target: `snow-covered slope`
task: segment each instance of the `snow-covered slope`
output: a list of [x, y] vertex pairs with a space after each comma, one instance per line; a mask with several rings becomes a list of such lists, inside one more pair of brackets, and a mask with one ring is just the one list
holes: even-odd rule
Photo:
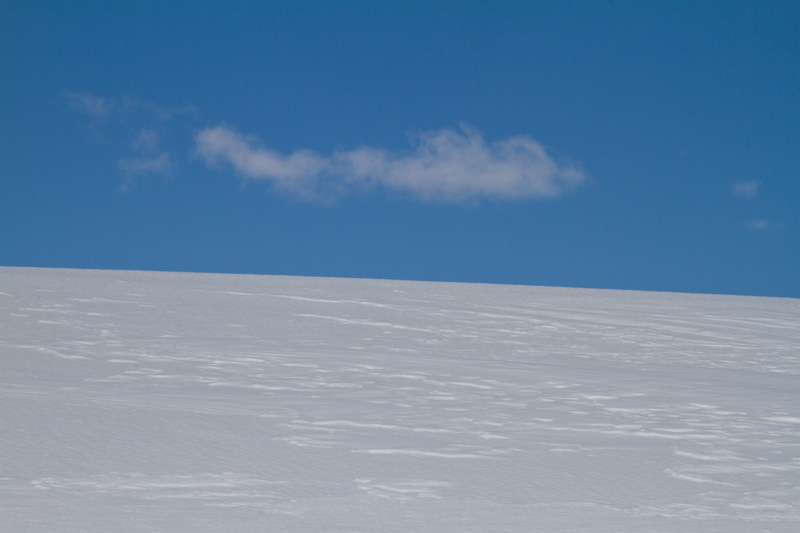
[[1, 268], [0, 273], [0, 530], [6, 532], [263, 531], [796, 532], [800, 523], [800, 300], [509, 286], [283, 277]]

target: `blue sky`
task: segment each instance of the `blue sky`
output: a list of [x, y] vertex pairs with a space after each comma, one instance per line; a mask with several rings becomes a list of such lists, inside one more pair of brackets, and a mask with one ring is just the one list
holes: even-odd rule
[[0, 265], [389, 278], [800, 297], [800, 4], [794, 1], [714, 2], [357, 2], [343, 0], [327, 2], [69, 2], [5, 1], [0, 6]]

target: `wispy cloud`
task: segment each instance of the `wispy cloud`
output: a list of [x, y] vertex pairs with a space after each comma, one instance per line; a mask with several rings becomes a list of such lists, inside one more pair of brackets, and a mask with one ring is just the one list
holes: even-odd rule
[[112, 100], [85, 93], [66, 92], [64, 97], [69, 105], [74, 109], [80, 112], [91, 116], [95, 118], [101, 118], [110, 115], [116, 104]]
[[771, 225], [769, 221], [762, 219], [756, 219], [750, 221], [746, 224], [747, 228], [758, 231], [762, 231], [770, 229]]
[[195, 116], [199, 113], [196, 108], [190, 104], [177, 107], [165, 107], [149, 102], [126, 96], [118, 98], [107, 98], [84, 92], [65, 92], [64, 97], [69, 105], [74, 109], [91, 117], [98, 118], [131, 115], [141, 118], [145, 117], [162, 121], [168, 120], [180, 116]]
[[172, 162], [169, 154], [165, 152], [156, 156], [150, 157], [127, 157], [119, 159], [118, 163], [118, 167], [121, 171], [134, 174], [157, 173], [167, 173], [172, 167]]
[[149, 152], [156, 149], [160, 141], [160, 134], [154, 129], [146, 128], [143, 129], [137, 134], [132, 143], [132, 147], [135, 151], [142, 152]]
[[786, 228], [786, 224], [783, 222], [776, 222], [764, 219], [753, 219], [744, 225], [750, 230], [761, 232], [767, 231], [774, 232], [778, 232], [783, 230]]
[[316, 197], [324, 190], [378, 185], [426, 200], [446, 202], [458, 202], [481, 198], [509, 199], [558, 196], [578, 186], [585, 178], [585, 174], [573, 164], [556, 162], [540, 143], [528, 136], [517, 136], [489, 143], [477, 129], [463, 126], [458, 130], [441, 130], [423, 133], [414, 137], [411, 149], [401, 153], [366, 146], [325, 156], [307, 149], [285, 154], [260, 146], [255, 138], [242, 135], [229, 127], [219, 126], [201, 130], [195, 137], [197, 154], [209, 165], [223, 162], [231, 165], [236, 172], [248, 179], [268, 181], [280, 188], [306, 198]]
[[732, 193], [736, 196], [746, 198], [752, 198], [757, 197], [760, 191], [761, 182], [757, 180], [751, 180], [747, 181], [739, 181], [732, 184]]
[[133, 175], [140, 174], [165, 174], [170, 172], [173, 167], [173, 159], [169, 151], [160, 150], [161, 135], [154, 129], [146, 128], [139, 131], [130, 143], [132, 150], [136, 152], [135, 156], [120, 157], [117, 164], [119, 170], [127, 175], [126, 184], [122, 190], [127, 190]]
[[[121, 187], [123, 191], [129, 190], [134, 183], [136, 176], [148, 174], [168, 174], [182, 157], [175, 157], [175, 146], [182, 144], [190, 137], [191, 126], [185, 123], [196, 118], [197, 110], [191, 105], [176, 107], [165, 107], [149, 102], [130, 97], [108, 98], [87, 93], [69, 92], [63, 95], [71, 109], [89, 117], [92, 135], [118, 154], [116, 167], [125, 175]], [[176, 141], [176, 137], [184, 137], [183, 141]]]

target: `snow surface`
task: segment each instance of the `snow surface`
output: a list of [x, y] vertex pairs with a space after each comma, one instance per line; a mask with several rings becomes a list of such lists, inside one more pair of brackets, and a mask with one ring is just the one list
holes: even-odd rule
[[800, 524], [800, 300], [555, 288], [288, 277], [0, 268], [0, 530], [5, 532], [288, 531], [797, 532]]

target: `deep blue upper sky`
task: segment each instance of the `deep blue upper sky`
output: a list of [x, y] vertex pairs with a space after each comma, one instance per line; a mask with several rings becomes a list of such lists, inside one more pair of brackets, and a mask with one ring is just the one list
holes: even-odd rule
[[0, 265], [194, 271], [415, 279], [800, 297], [800, 3], [795, 1], [395, 2], [353, 1], [193, 2], [50, 2], [11, 0], [0, 4]]

